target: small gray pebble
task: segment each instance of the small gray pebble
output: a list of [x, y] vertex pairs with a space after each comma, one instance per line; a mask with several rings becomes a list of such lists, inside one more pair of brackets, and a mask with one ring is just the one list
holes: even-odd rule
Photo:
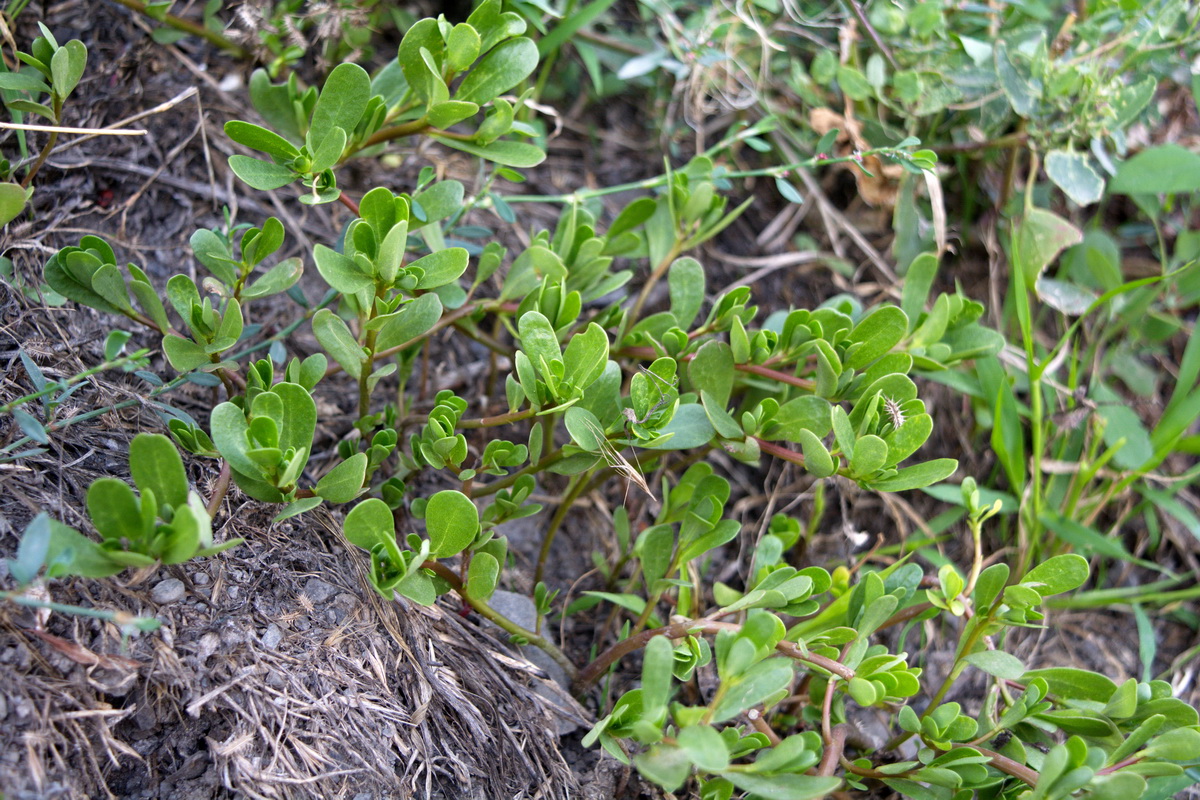
[[340, 591], [338, 588], [318, 578], [312, 578], [307, 581], [304, 587], [304, 593], [313, 603], [318, 605], [326, 602]]
[[283, 638], [283, 631], [277, 624], [271, 623], [265, 630], [261, 637], [261, 642], [262, 646], [268, 649], [275, 649]]
[[207, 573], [203, 572], [198, 572], [193, 575], [193, 581], [196, 586], [204, 586], [209, 584], [211, 579]]
[[175, 602], [181, 599], [185, 593], [185, 588], [183, 582], [175, 578], [169, 578], [158, 583], [151, 591], [151, 598], [155, 603], [162, 604], [166, 604]]

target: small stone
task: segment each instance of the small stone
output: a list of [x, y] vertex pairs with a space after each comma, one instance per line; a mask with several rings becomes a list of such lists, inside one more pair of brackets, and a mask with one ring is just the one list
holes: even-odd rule
[[[517, 624], [528, 629], [533, 627], [536, 621], [536, 607], [531, 598], [525, 595], [498, 589], [488, 603], [496, 611]], [[565, 689], [569, 688], [570, 680], [564, 669], [545, 652], [533, 645], [527, 645], [521, 648], [521, 652], [530, 662], [544, 671], [548, 677]], [[545, 699], [569, 712], [574, 713], [557, 694], [547, 687], [536, 684], [534, 691]], [[578, 728], [575, 724], [561, 717], [557, 717], [556, 722], [559, 735], [566, 735]], [[540, 633], [547, 639], [552, 639], [552, 632], [544, 620]]]
[[218, 648], [221, 642], [220, 638], [215, 632], [208, 632], [201, 637], [195, 645], [197, 662], [203, 664]]
[[336, 587], [318, 578], [312, 578], [306, 582], [304, 589], [304, 593], [313, 604], [322, 604], [341, 591]]
[[151, 599], [156, 603], [161, 605], [176, 602], [184, 596], [185, 592], [185, 586], [181, 580], [174, 578], [169, 578], [158, 583], [151, 591]]
[[271, 623], [265, 630], [261, 636], [261, 643], [264, 648], [274, 650], [283, 638], [283, 631], [277, 624]]
[[198, 586], [204, 586], [209, 584], [211, 579], [209, 575], [205, 572], [197, 572], [192, 577], [193, 583]]

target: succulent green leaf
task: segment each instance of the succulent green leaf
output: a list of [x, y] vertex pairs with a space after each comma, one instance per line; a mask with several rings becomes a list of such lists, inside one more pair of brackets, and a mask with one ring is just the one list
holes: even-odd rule
[[263, 127], [239, 120], [231, 120], [225, 124], [224, 131], [231, 139], [245, 146], [265, 153], [281, 161], [293, 159], [300, 154], [299, 150], [289, 141], [276, 133]]
[[518, 330], [522, 348], [534, 365], [541, 369], [542, 364], [548, 365], [556, 361], [562, 361], [562, 353], [553, 327], [544, 315], [537, 311], [529, 311], [522, 315], [518, 322]]
[[933, 424], [930, 415], [926, 414], [907, 416], [900, 427], [888, 433], [884, 438], [888, 450], [886, 462], [888, 466], [893, 466], [906, 459], [918, 450], [928, 439], [932, 431]]
[[314, 246], [313, 255], [318, 271], [329, 286], [344, 294], [353, 294], [363, 289], [372, 288], [374, 284], [374, 277], [363, 272], [353, 259], [321, 244]]
[[1098, 202], [1103, 196], [1105, 181], [1091, 165], [1086, 155], [1075, 150], [1051, 150], [1045, 157], [1045, 168], [1048, 176], [1076, 204], [1083, 206]]
[[819, 437], [810, 430], [801, 428], [798, 432], [797, 441], [801, 446], [805, 461], [805, 469], [817, 478], [823, 478], [831, 476], [836, 469], [833, 459], [828, 449]]
[[584, 331], [573, 336], [568, 344], [563, 357], [565, 365], [564, 381], [579, 390], [584, 390], [602, 375], [608, 362], [609, 342], [605, 330], [592, 321]]
[[661, 450], [682, 450], [700, 447], [709, 442], [716, 433], [702, 405], [698, 403], [686, 403], [679, 406], [668, 423], [656, 432], [665, 439], [646, 444], [650, 449]]
[[854, 369], [861, 369], [889, 352], [898, 344], [908, 331], [908, 317], [899, 307], [882, 305], [859, 322], [850, 333], [849, 340], [850, 344], [844, 366]]
[[489, 601], [497, 587], [500, 570], [499, 562], [491, 553], [483, 552], [473, 554], [468, 571], [467, 590], [469, 596], [474, 599], [485, 603]]
[[410, 341], [428, 332], [441, 319], [442, 303], [436, 294], [426, 293], [403, 305], [381, 329], [376, 340], [377, 350], [384, 350]]
[[349, 542], [369, 552], [378, 544], [388, 538], [395, 539], [395, 522], [390, 508], [379, 498], [370, 498], [356, 505], [347, 515], [343, 523], [343, 532]]
[[143, 537], [143, 522], [141, 517], [140, 504], [131, 487], [116, 478], [103, 477], [93, 482], [87, 493], [87, 501], [88, 511], [94, 526], [106, 541], [119, 541], [123, 539], [131, 541], [140, 541]]
[[911, 327], [915, 328], [919, 317], [926, 303], [939, 267], [938, 258], [932, 253], [922, 253], [913, 260], [905, 274], [901, 303], [901, 308], [909, 319]]
[[168, 335], [163, 338], [163, 350], [172, 367], [180, 373], [186, 373], [211, 362], [211, 358], [205, 348], [190, 340], [173, 335]]
[[424, 274], [417, 284], [416, 289], [431, 289], [448, 284], [458, 279], [466, 270], [469, 258], [467, 250], [460, 247], [454, 247], [434, 252], [413, 262], [410, 267], [424, 269]]
[[434, 128], [445, 129], [475, 115], [479, 110], [479, 105], [475, 103], [456, 100], [447, 100], [432, 105], [428, 110], [426, 117], [428, 121]]
[[[101, 265], [96, 258], [83, 258], [88, 254], [63, 250], [51, 257], [44, 267], [43, 275], [49, 286], [55, 291], [71, 300], [107, 313], [120, 314], [119, 310], [93, 290], [90, 278]], [[0, 187], [8, 185], [0, 182]]]
[[127, 314], [132, 312], [132, 307], [128, 298], [128, 289], [123, 276], [119, 268], [112, 264], [103, 264], [92, 274], [92, 287], [99, 295], [116, 308]]
[[772, 441], [781, 440], [799, 442], [800, 431], [806, 430], [810, 431], [819, 438], [826, 436], [832, 429], [832, 407], [828, 401], [813, 395], [802, 395], [783, 403], [768, 423], [763, 438]]
[[414, 205], [419, 205], [424, 212], [425, 218], [423, 222], [414, 218], [410, 219], [410, 230], [414, 230], [425, 224], [442, 220], [450, 216], [461, 208], [463, 204], [464, 188], [462, 182], [451, 180], [446, 180], [435, 183], [423, 191], [414, 196]]
[[202, 503], [198, 509], [186, 503], [176, 510], [162, 551], [159, 557], [163, 564], [172, 564], [183, 563], [195, 555], [202, 542], [211, 543], [211, 521]]
[[942, 481], [954, 474], [958, 467], [958, 462], [954, 459], [943, 458], [913, 465], [899, 470], [894, 477], [880, 481], [873, 482], [870, 487], [878, 491], [897, 492], [920, 488]]
[[698, 391], [707, 392], [721, 408], [727, 407], [732, 391], [735, 371], [733, 354], [729, 345], [719, 341], [709, 341], [702, 345], [688, 365], [687, 374], [693, 388]]
[[431, 556], [438, 558], [446, 558], [462, 552], [473, 542], [479, 530], [479, 521], [478, 510], [467, 496], [455, 490], [444, 490], [436, 494], [429, 500], [426, 510], [426, 524], [430, 542]]
[[633, 760], [638, 772], [647, 779], [657, 784], [669, 792], [675, 792], [686, 780], [691, 770], [691, 762], [686, 752], [679, 748], [660, 745], [655, 745], [648, 750], [635, 756]]
[[1081, 669], [1065, 667], [1031, 670], [1024, 673], [1018, 680], [1026, 684], [1035, 679], [1041, 679], [1045, 681], [1050, 693], [1064, 699], [1092, 701], [1098, 703], [1107, 703], [1116, 691], [1118, 686], [1110, 679], [1098, 673]]
[[345, 322], [328, 309], [322, 309], [313, 317], [312, 324], [314, 334], [325, 351], [352, 377], [359, 378], [362, 371], [364, 359], [363, 349], [354, 338]]
[[500, 41], [524, 33], [527, 26], [525, 21], [519, 14], [502, 11], [503, 3], [499, 0], [483, 0], [467, 18], [467, 24], [471, 25], [481, 36], [480, 52], [487, 52]]
[[870, 476], [883, 467], [889, 458], [889, 449], [884, 440], [874, 435], [866, 435], [856, 440], [853, 455], [850, 460], [850, 466], [854, 473], [860, 476]]
[[6, 72], [0, 73], [0, 89], [16, 91], [27, 91], [35, 94], [50, 93], [50, 88], [41, 77], [31, 71], [27, 70], [23, 72]]
[[248, 437], [249, 427], [242, 409], [230, 402], [220, 403], [213, 411], [210, 420], [210, 426], [213, 443], [223, 458], [229, 462], [232, 469], [248, 477], [261, 479], [262, 472], [257, 464], [248, 454], [249, 446]]
[[305, 497], [288, 504], [281, 512], [274, 517], [272, 521], [276, 523], [307, 512], [319, 506], [324, 502], [323, 498], [319, 496], [313, 497]]
[[143, 493], [150, 489], [160, 505], [168, 505], [177, 510], [185, 506], [188, 498], [189, 486], [183, 462], [172, 440], [165, 435], [144, 433], [135, 436], [129, 447], [129, 463], [134, 482]]
[[738, 439], [743, 437], [744, 431], [728, 412], [721, 403], [705, 390], [700, 390], [701, 402], [711, 425], [715, 432], [726, 439]]
[[341, 463], [319, 480], [314, 491], [319, 497], [332, 503], [344, 503], [354, 499], [362, 488], [366, 475], [368, 457], [366, 453], [357, 453]]
[[243, 290], [240, 295], [245, 299], [255, 299], [278, 294], [287, 290], [297, 283], [303, 274], [303, 263], [297, 256], [283, 260], [271, 268]]
[[1051, 558], [1039, 564], [1029, 571], [1021, 580], [1021, 584], [1030, 584], [1043, 598], [1074, 590], [1083, 584], [1087, 579], [1089, 572], [1087, 559], [1075, 554], [1063, 554]]
[[724, 739], [716, 729], [707, 725], [700, 724], [685, 727], [680, 730], [677, 737], [677, 743], [687, 754], [692, 763], [698, 768], [706, 771], [717, 772], [728, 768], [730, 761], [729, 749]]
[[16, 582], [18, 587], [22, 587], [34, 581], [42, 567], [45, 565], [51, 538], [51, 527], [49, 515], [42, 511], [27, 524], [18, 547], [16, 558], [7, 560], [9, 573]]
[[497, 140], [485, 145], [442, 136], [432, 135], [431, 138], [449, 147], [463, 151], [500, 165], [522, 169], [535, 167], [545, 160], [547, 154], [535, 145], [523, 142], [504, 140]]
[[460, 72], [473, 64], [480, 54], [482, 42], [479, 33], [470, 24], [460, 23], [453, 27], [446, 41], [446, 58], [447, 64], [454, 72]]
[[334, 166], [340, 159], [347, 143], [347, 132], [340, 127], [332, 126], [313, 153], [311, 163], [308, 170], [311, 174], [318, 174]]
[[1200, 155], [1175, 143], [1168, 143], [1144, 149], [1120, 165], [1109, 187], [1110, 193], [1127, 195], [1146, 194], [1179, 194], [1200, 191]]
[[19, 185], [11, 182], [0, 182], [0, 226], [6, 225], [20, 214], [25, 207], [29, 196], [28, 192]]
[[263, 191], [268, 191], [280, 188], [294, 182], [296, 174], [291, 168], [274, 163], [241, 155], [234, 155], [229, 157], [229, 165], [233, 172], [244, 182], [253, 188]]
[[706, 282], [704, 268], [695, 258], [685, 257], [672, 262], [668, 272], [668, 279], [671, 311], [680, 327], [686, 330], [692, 325], [704, 302]]
[[371, 95], [370, 77], [362, 67], [352, 63], [342, 63], [332, 70], [326, 80], [315, 105], [307, 138], [310, 150], [317, 151], [334, 128], [340, 128], [345, 134], [353, 133], [365, 111]]
[[51, 73], [55, 94], [64, 99], [68, 97], [77, 86], [86, 68], [87, 56], [87, 50], [84, 44], [78, 40], [71, 40], [57, 50], [51, 58]]
[[655, 636], [648, 642], [643, 654], [642, 681], [642, 693], [643, 707], [648, 718], [656, 719], [666, 711], [670, 696], [670, 692], [673, 681], [674, 649], [670, 640], [664, 636]]
[[1026, 668], [1018, 658], [1001, 650], [982, 650], [963, 657], [966, 662], [991, 675], [1004, 679], [1014, 681], [1019, 680], [1026, 672]]
[[759, 704], [770, 700], [786, 690], [793, 680], [794, 674], [790, 661], [783, 658], [768, 658], [754, 664], [739, 675], [724, 677], [723, 685], [724, 692], [714, 709], [712, 722], [721, 722], [732, 718]]
[[121, 572], [125, 567], [111, 559], [106, 551], [96, 542], [76, 530], [54, 520], [50, 520], [50, 542], [46, 553], [47, 577], [56, 577], [64, 575], [77, 575], [82, 577], [97, 578], [107, 577]]
[[537, 48], [533, 41], [523, 36], [499, 44], [484, 56], [462, 82], [454, 96], [458, 100], [484, 105], [515, 86], [531, 74], [538, 64]]

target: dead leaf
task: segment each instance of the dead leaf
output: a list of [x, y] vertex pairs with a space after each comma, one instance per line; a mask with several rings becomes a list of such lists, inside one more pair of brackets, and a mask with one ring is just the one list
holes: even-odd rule
[[117, 670], [136, 670], [143, 666], [142, 662], [124, 657], [95, 653], [75, 643], [36, 629], [26, 629], [31, 633], [46, 642], [50, 647], [76, 663], [85, 666]]

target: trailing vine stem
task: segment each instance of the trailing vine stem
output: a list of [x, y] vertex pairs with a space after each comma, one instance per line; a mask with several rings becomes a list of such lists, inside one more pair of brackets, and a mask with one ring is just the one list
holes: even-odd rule
[[[741, 629], [740, 624], [717, 621], [719, 616], [695, 620], [684, 620], [662, 627], [641, 632], [613, 645], [578, 672], [575, 682], [576, 692], [581, 693], [591, 687], [618, 660], [628, 654], [644, 648], [649, 641], [657, 636], [665, 636], [670, 639], [678, 639], [696, 633], [714, 635], [722, 631], [736, 631]], [[838, 661], [815, 653], [807, 652], [794, 643], [783, 639], [775, 648], [782, 654], [833, 674], [845, 680], [855, 678], [855, 672]]]
[[160, 15], [150, 13], [146, 4], [138, 0], [113, 0], [119, 4], [129, 9], [182, 32], [200, 37], [219, 48], [228, 52], [240, 59], [246, 59], [253, 56], [250, 51], [221, 34], [195, 22], [167, 13]]

